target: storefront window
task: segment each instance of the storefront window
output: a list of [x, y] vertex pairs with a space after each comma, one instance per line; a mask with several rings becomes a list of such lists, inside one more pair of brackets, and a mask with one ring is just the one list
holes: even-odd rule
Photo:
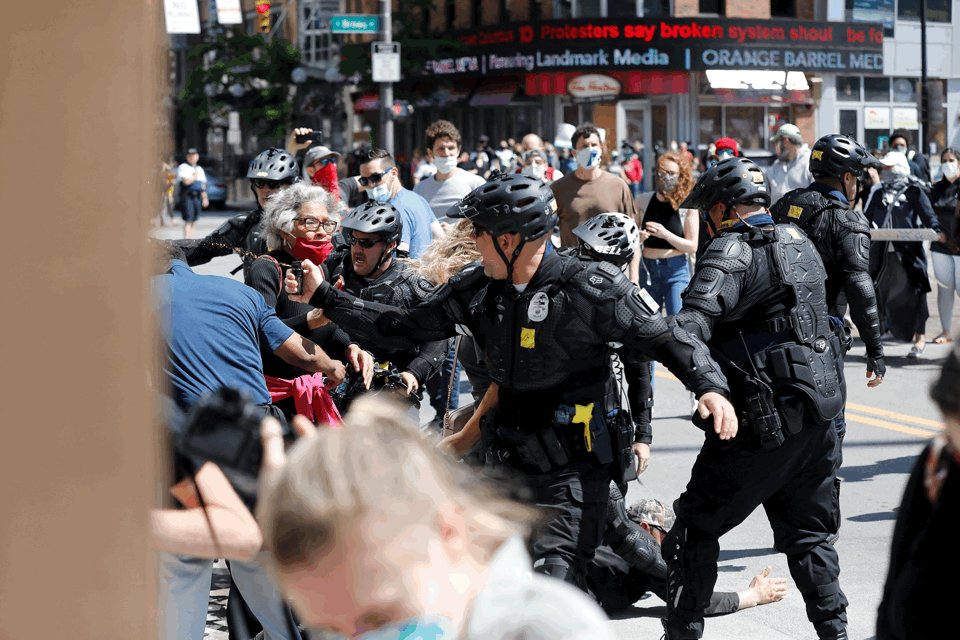
[[837, 100], [842, 101], [859, 102], [861, 98], [861, 78], [857, 76], [837, 76], [836, 83]]
[[892, 85], [894, 102], [909, 103], [914, 104], [917, 102], [915, 81], [907, 78], [895, 78]]
[[857, 117], [858, 115], [856, 110], [840, 110], [839, 115], [839, 130], [842, 134], [851, 136], [855, 138], [857, 137], [858, 126]]
[[864, 100], [869, 102], [874, 101], [885, 102], [889, 102], [890, 98], [890, 79], [885, 77], [878, 78], [868, 77], [863, 78], [864, 94]]
[[722, 136], [721, 106], [701, 106], [699, 110], [699, 139], [704, 142], [709, 144]]
[[739, 106], [726, 106], [724, 117], [724, 135], [738, 140], [742, 148], [766, 148], [766, 143], [764, 113], [765, 109], [761, 107]]
[[951, 0], [897, 0], [898, 7], [897, 14], [899, 19], [904, 20], [920, 20], [920, 1], [926, 2], [926, 20], [933, 22], [943, 22], [947, 23], [951, 22]]

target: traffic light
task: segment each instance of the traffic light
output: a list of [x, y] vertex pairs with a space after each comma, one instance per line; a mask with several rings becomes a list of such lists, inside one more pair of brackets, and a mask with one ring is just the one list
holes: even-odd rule
[[257, 13], [258, 29], [259, 33], [269, 34], [271, 28], [270, 5], [270, 0], [256, 0], [255, 8]]

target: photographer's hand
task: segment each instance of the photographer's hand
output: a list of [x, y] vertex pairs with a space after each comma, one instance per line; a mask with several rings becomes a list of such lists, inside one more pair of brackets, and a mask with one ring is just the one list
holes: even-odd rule
[[[263, 454], [259, 480], [261, 487], [267, 482], [282, 468], [286, 461], [286, 452], [282, 429], [279, 422], [275, 418], [265, 417], [261, 423], [261, 442], [263, 450]], [[291, 424], [297, 439], [314, 437], [317, 432], [316, 426], [303, 416], [298, 415], [293, 418]]]
[[364, 388], [369, 390], [373, 377], [374, 358], [370, 353], [362, 349], [356, 344], [349, 344], [345, 355], [347, 359], [353, 367], [356, 372], [361, 372], [364, 383]]

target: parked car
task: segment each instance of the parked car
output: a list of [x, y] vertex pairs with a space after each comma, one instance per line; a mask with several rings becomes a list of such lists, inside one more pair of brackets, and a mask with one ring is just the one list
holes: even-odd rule
[[226, 203], [227, 195], [226, 182], [210, 169], [203, 168], [207, 178], [207, 192], [210, 208], [224, 208]]

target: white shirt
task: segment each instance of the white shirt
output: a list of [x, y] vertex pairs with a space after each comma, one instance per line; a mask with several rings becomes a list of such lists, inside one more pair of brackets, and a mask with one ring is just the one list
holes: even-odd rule
[[179, 164], [177, 172], [177, 180], [181, 181], [185, 178], [191, 178], [198, 182], [206, 183], [207, 180], [203, 168], [198, 165], [194, 166], [186, 162]]

